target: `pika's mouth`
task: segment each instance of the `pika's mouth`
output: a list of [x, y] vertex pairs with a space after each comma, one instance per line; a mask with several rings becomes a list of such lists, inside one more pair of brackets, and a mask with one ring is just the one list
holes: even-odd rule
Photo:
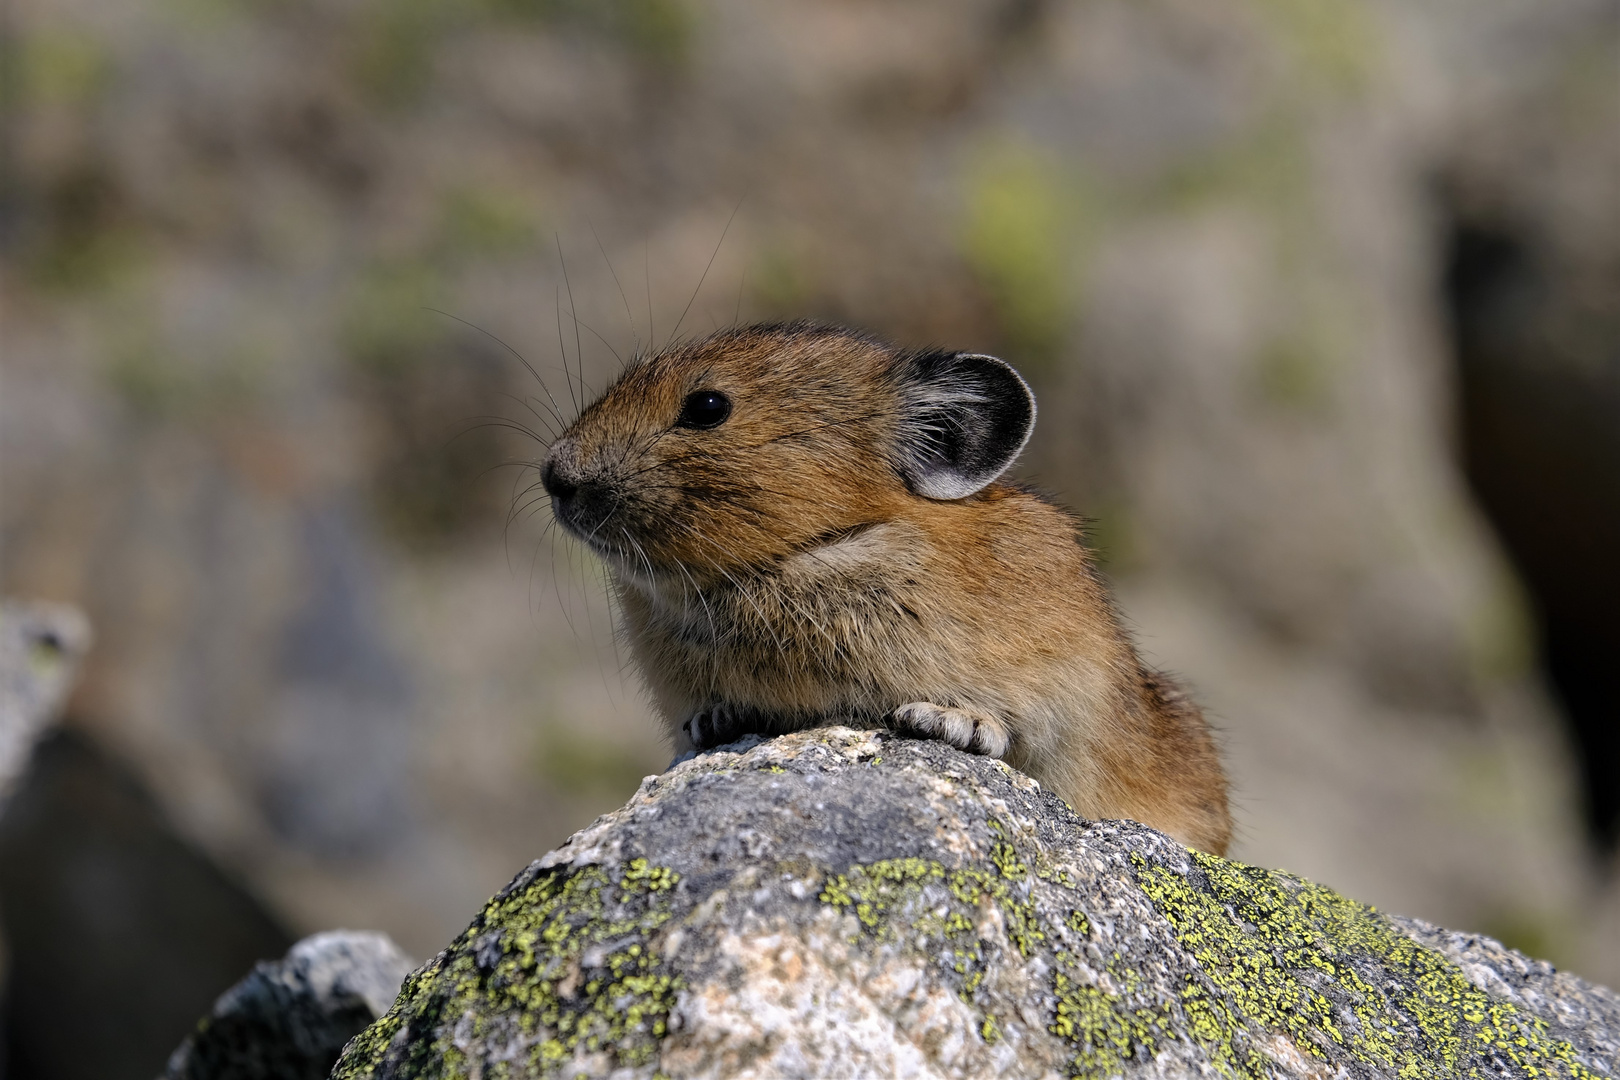
[[568, 461], [554, 454], [542, 465], [540, 479], [543, 487], [550, 497], [553, 517], [568, 531], [602, 555], [620, 554], [612, 539], [612, 520], [622, 501], [619, 491], [597, 478], [583, 475]]
[[569, 534], [583, 542], [591, 551], [604, 560], [618, 578], [634, 580], [651, 585], [662, 582], [664, 575], [652, 556], [636, 538], [633, 531], [619, 513], [623, 508], [612, 497], [582, 502], [577, 495], [571, 499], [562, 499], [554, 494], [551, 499], [553, 516]]
[[603, 556], [615, 556], [623, 554], [628, 545], [616, 542], [619, 529], [612, 523], [613, 507], [602, 509], [591, 505], [581, 506], [578, 502], [568, 501], [553, 495], [551, 499], [551, 508], [554, 517], [566, 531]]

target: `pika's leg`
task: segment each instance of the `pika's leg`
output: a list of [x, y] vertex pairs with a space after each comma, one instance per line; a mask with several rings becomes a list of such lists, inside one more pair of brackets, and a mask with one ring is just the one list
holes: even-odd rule
[[761, 716], [755, 708], [722, 702], [715, 702], [699, 710], [682, 726], [696, 750], [704, 750], [735, 741], [744, 735], [761, 731]]
[[913, 702], [898, 707], [891, 715], [895, 727], [902, 732], [939, 739], [958, 749], [995, 758], [1003, 757], [1010, 746], [1010, 734], [1002, 722], [989, 714], [968, 710], [943, 707], [929, 702]]

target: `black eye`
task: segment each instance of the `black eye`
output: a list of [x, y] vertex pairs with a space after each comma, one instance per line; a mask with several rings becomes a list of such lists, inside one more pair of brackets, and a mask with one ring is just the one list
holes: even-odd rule
[[732, 407], [730, 399], [721, 392], [713, 390], [696, 390], [686, 397], [680, 414], [676, 421], [676, 426], [697, 429], [709, 429], [719, 426], [729, 417]]

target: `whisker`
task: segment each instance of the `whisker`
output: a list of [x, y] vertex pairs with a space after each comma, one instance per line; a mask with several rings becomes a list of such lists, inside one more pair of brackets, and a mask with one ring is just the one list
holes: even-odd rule
[[[760, 622], [779, 650], [785, 650], [785, 645], [776, 631], [774, 625], [745, 586], [722, 565], [712, 559], [705, 559], [709, 566], [728, 580], [742, 597], [752, 606], [759, 617]], [[713, 538], [704, 535], [688, 524], [673, 519], [669, 524], [682, 528], [702, 542], [710, 545], [729, 557], [737, 564], [743, 564], [744, 560], [737, 557], [735, 553]]]
[[554, 286], [554, 309], [556, 316], [556, 325], [560, 352], [564, 373], [575, 415], [579, 414], [582, 409], [578, 396], [575, 394], [571, 370], [569, 368], [560, 315], [561, 311], [561, 291]]
[[500, 469], [506, 468], [537, 469], [537, 465], [531, 461], [520, 460], [498, 462], [480, 471], [475, 475], [474, 480], [478, 481]]
[[648, 347], [651, 348], [651, 344], [656, 338], [653, 322], [653, 309], [650, 285], [650, 255], [647, 243], [644, 239], [644, 282], [646, 297], [648, 324]]
[[[490, 331], [468, 320], [437, 308], [427, 307], [426, 309], [463, 324], [493, 340], [513, 356], [521, 363], [550, 398], [551, 394], [544, 380], [530, 362], [517, 350], [505, 341]], [[553, 397], [552, 403], [555, 412], [560, 422], [561, 416]]]
[[[715, 621], [714, 612], [703, 592], [689, 571], [683, 565], [676, 563], [677, 567], [690, 585], [703, 608], [709, 625], [711, 640], [718, 646], [721, 642], [721, 636]], [[705, 657], [709, 667], [709, 678], [711, 682], [717, 681], [719, 658], [719, 648], [708, 650]]]
[[513, 518], [514, 523], [525, 520], [533, 515], [548, 504], [549, 496], [537, 496], [516, 509]]
[[578, 367], [578, 379], [581, 389], [581, 397], [588, 401], [591, 396], [585, 382], [584, 375], [582, 343], [580, 333], [580, 323], [571, 289], [571, 281], [566, 267], [566, 263], [560, 243], [560, 235], [555, 239], [570, 307], [570, 314], [573, 321], [576, 335], [576, 349], [575, 360]]
[[726, 224], [711, 256], [692, 295], [665, 344], [666, 348], [674, 341], [685, 318], [699, 294], [709, 272], [723, 245], [724, 240], [742, 204], [740, 198]]
[[[598, 567], [601, 577], [609, 622], [610, 640], [615, 660], [615, 674], [623, 678], [625, 663], [619, 648], [620, 630], [618, 624], [616, 610], [616, 583], [606, 564], [598, 562]], [[610, 701], [616, 702], [613, 688], [608, 683], [605, 671], [601, 671], [599, 652], [599, 672], [603, 675], [604, 688]]]
[[[509, 399], [523, 408], [541, 424], [545, 426], [553, 439], [559, 434], [558, 425], [566, 426], [558, 413], [549, 418], [534, 407], [535, 399], [520, 397], [512, 393], [503, 391], [500, 396]], [[544, 401], [540, 405], [547, 405]]]
[[641, 351], [641, 342], [626, 294], [614, 267], [606, 251], [602, 241], [593, 224], [587, 219], [588, 224], [596, 241], [605, 263], [608, 268], [621, 298], [632, 333], [637, 356]]
[[462, 422], [468, 425], [463, 431], [457, 433], [457, 438], [475, 431], [490, 428], [511, 430], [523, 435], [544, 447], [549, 447], [549, 441], [524, 424], [502, 416], [479, 416], [470, 418]]
[[[587, 322], [576, 318], [576, 326], [581, 326], [606, 347], [623, 368], [624, 360], [617, 350], [602, 334], [597, 331]], [[583, 374], [581, 378], [583, 385]]]
[[[552, 589], [571, 634], [577, 640], [579, 636], [567, 599], [564, 595], [558, 579], [556, 566], [557, 546], [555, 534], [549, 546]], [[537, 542], [534, 555], [531, 560], [529, 579], [529, 601], [531, 613], [534, 609], [533, 591], [535, 573], [541, 544]]]

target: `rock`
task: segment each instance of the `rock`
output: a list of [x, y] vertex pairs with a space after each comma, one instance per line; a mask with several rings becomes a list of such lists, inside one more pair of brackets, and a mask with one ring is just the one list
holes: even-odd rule
[[1604, 1076], [1620, 1065], [1620, 998], [1494, 944], [1393, 918], [1302, 879], [1190, 851], [1138, 823], [1082, 821], [1055, 797], [1002, 763], [883, 733], [828, 728], [766, 741], [749, 739], [647, 779], [632, 800], [522, 871], [450, 947], [408, 979], [394, 1008], [347, 1047], [333, 1077], [549, 1076], [680, 1077], [1199, 1075], [1304, 1077]]
[[345, 1043], [384, 1013], [413, 964], [386, 935], [371, 932], [331, 931], [310, 936], [295, 944], [282, 961], [258, 963], [253, 971], [219, 998], [210, 1014], [171, 1057], [165, 1074], [168, 1080], [296, 1080], [325, 1078]]
[[77, 669], [92, 640], [88, 622], [79, 611], [63, 605], [8, 600], [0, 604], [0, 799], [5, 797], [26, 767], [37, 738], [55, 720], [72, 687]]

